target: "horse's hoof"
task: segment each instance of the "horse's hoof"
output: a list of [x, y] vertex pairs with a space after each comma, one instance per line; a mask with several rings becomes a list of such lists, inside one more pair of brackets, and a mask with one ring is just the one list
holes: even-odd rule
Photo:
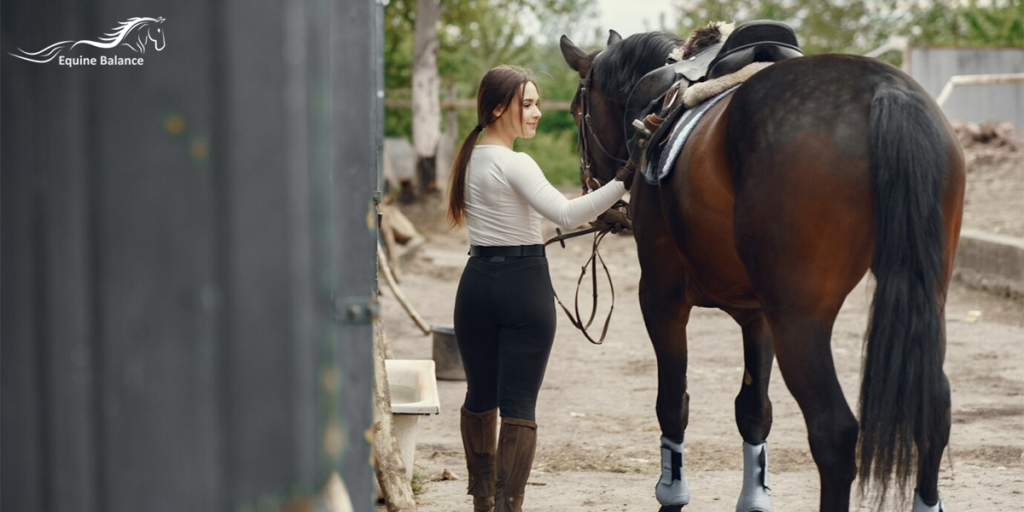
[[772, 512], [770, 501], [768, 499], [767, 495], [754, 497], [748, 496], [741, 496], [736, 508], [736, 512]]
[[690, 491], [684, 479], [682, 482], [678, 481], [672, 483], [676, 485], [670, 485], [659, 484], [656, 489], [656, 496], [659, 503], [663, 504], [663, 510], [669, 510], [664, 507], [682, 507], [688, 504], [690, 500]]
[[764, 488], [758, 488], [741, 494], [737, 503], [736, 512], [772, 512], [772, 506], [768, 494]]
[[912, 512], [946, 512], [946, 509], [942, 500], [940, 499], [935, 505], [931, 506], [926, 505], [920, 495], [916, 491], [913, 505]]
[[747, 508], [743, 509], [743, 512], [771, 512], [771, 508], [764, 508], [756, 507], [754, 508]]
[[670, 505], [668, 506], [664, 506], [660, 507], [659, 512], [681, 512], [684, 505]]
[[684, 452], [683, 442], [677, 442], [662, 436], [662, 474], [656, 487], [656, 497], [660, 505], [668, 507], [681, 507], [687, 505], [690, 500], [690, 490], [685, 477], [683, 456]]
[[736, 512], [772, 512], [770, 499], [768, 493], [768, 458], [766, 444], [753, 445], [743, 442], [744, 471], [742, 491], [736, 506]]

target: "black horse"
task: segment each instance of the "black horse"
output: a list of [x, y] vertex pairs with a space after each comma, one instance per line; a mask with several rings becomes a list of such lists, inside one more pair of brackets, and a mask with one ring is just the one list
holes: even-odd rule
[[[873, 480], [883, 499], [892, 480], [902, 492], [916, 473], [915, 511], [941, 509], [937, 484], [940, 460], [950, 433], [950, 387], [942, 368], [945, 349], [944, 305], [961, 223], [965, 177], [964, 159], [958, 141], [939, 107], [917, 83], [899, 69], [874, 59], [836, 54], [795, 58], [769, 65], [711, 108], [683, 148], [671, 174], [655, 186], [638, 177], [630, 189], [634, 231], [642, 272], [639, 295], [645, 322], [658, 359], [657, 413], [663, 436], [663, 474], [657, 489], [664, 510], [675, 510], [690, 500], [682, 465], [682, 443], [688, 420], [686, 327], [691, 307], [716, 307], [730, 314], [742, 328], [746, 372], [735, 402], [736, 420], [746, 450], [741, 509], [767, 509], [765, 445], [773, 420], [767, 388], [773, 355], [805, 418], [811, 452], [820, 472], [821, 511], [847, 511], [858, 462], [862, 486]], [[684, 42], [676, 36], [660, 33], [637, 34], [623, 41], [613, 32], [607, 48], [588, 54], [563, 36], [561, 49], [568, 64], [589, 82], [573, 103], [590, 172], [600, 183], [611, 179], [628, 155], [623, 120], [628, 93], [640, 77], [664, 64], [666, 55]], [[877, 281], [865, 346], [859, 422], [847, 404], [835, 372], [830, 345], [832, 327], [843, 301], [870, 268]], [[591, 123], [579, 117], [586, 104]]]

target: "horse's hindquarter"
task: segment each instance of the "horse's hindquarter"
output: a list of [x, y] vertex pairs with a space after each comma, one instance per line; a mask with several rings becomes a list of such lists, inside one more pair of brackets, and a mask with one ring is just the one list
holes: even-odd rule
[[737, 308], [756, 307], [758, 304], [745, 269], [733, 244], [733, 211], [735, 195], [729, 170], [725, 143], [727, 112], [730, 98], [726, 98], [713, 107], [695, 129], [676, 162], [673, 171], [661, 184], [660, 193], [663, 209], [674, 239], [685, 259], [686, 269], [692, 283], [710, 303], [701, 305]]
[[751, 79], [735, 93], [729, 111], [726, 144], [736, 195], [734, 228], [736, 247], [762, 300], [770, 307], [810, 306], [837, 311], [843, 300], [870, 267], [873, 244], [873, 204], [871, 180], [870, 121], [872, 100], [879, 84], [896, 78], [886, 66], [872, 60], [825, 54], [777, 63]]

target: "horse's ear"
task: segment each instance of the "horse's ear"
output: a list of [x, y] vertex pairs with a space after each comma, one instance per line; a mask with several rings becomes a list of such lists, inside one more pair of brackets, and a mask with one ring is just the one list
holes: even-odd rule
[[574, 70], [582, 74], [584, 67], [587, 62], [587, 54], [577, 46], [566, 36], [562, 35], [560, 39], [560, 48], [567, 64]]
[[622, 37], [619, 33], [614, 30], [609, 29], [609, 36], [607, 42], [607, 47], [617, 43], [622, 41]]

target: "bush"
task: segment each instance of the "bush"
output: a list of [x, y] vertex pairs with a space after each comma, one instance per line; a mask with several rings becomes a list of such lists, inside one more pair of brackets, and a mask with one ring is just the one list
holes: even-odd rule
[[539, 165], [551, 183], [557, 186], [567, 186], [580, 185], [579, 174], [580, 158], [576, 149], [575, 130], [566, 130], [558, 132], [539, 133], [532, 139], [517, 139], [515, 143], [515, 150], [529, 154]]

